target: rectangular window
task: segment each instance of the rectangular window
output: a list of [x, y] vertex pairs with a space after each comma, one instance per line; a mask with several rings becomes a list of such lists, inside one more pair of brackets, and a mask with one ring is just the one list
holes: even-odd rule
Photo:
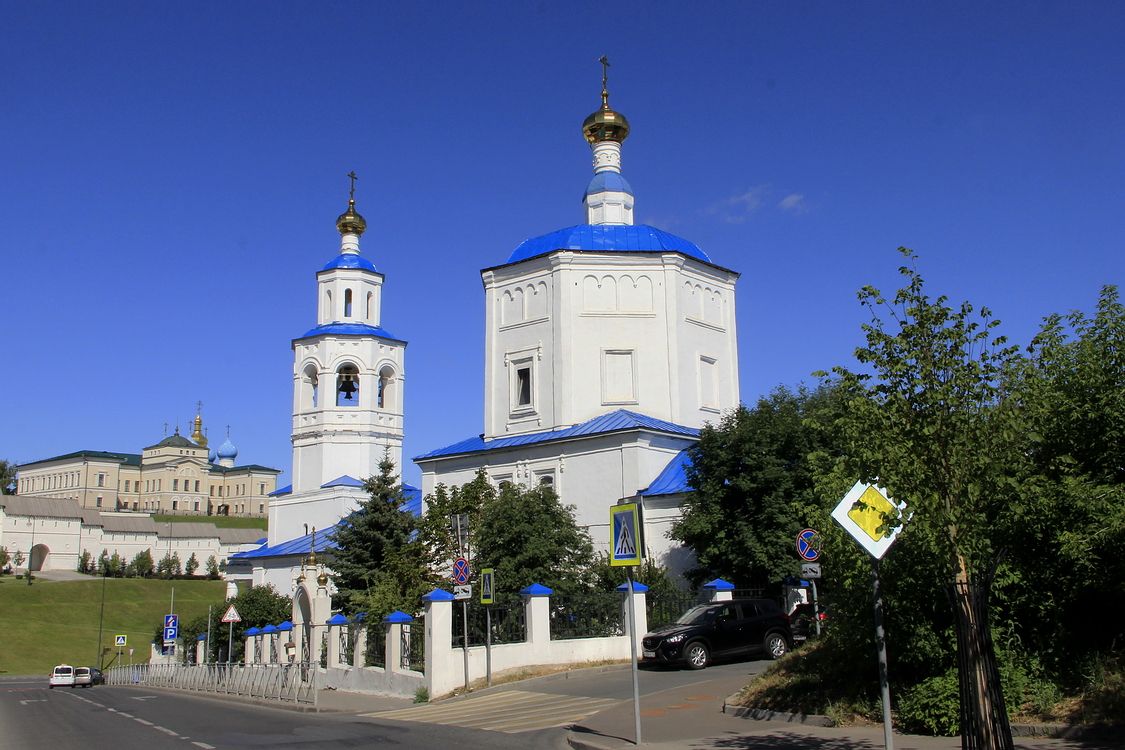
[[96, 497], [96, 507], [102, 507], [103, 503], [103, 497], [100, 495]]
[[98, 473], [97, 478], [96, 487], [104, 487], [105, 479], [105, 473]]
[[211, 486], [210, 489], [210, 496], [213, 497], [215, 496], [215, 486]]
[[158, 478], [156, 481], [156, 491], [159, 492], [161, 491], [161, 484], [162, 480]]
[[259, 487], [260, 487], [259, 494], [265, 494], [265, 484], [260, 482]]
[[178, 491], [179, 480], [177, 479], [173, 479], [172, 488], [173, 491]]
[[517, 368], [516, 375], [516, 406], [531, 406], [531, 370], [530, 366]]
[[636, 380], [634, 366], [634, 352], [630, 350], [607, 350], [603, 352], [602, 373], [602, 398], [603, 404], [636, 403]]
[[259, 514], [263, 514], [264, 512], [264, 503], [259, 503]]
[[124, 489], [125, 493], [130, 491], [130, 480], [125, 480], [125, 484]]
[[173, 499], [172, 504], [172, 509], [173, 511], [178, 510], [178, 501]]
[[717, 410], [718, 406], [717, 368], [715, 359], [701, 355], [699, 367], [699, 383], [700, 407], [704, 409]]
[[194, 491], [199, 493], [200, 489], [200, 481], [195, 479], [194, 484]]

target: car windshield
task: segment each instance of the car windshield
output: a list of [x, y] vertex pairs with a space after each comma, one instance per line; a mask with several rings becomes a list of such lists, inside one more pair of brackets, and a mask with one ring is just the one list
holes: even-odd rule
[[676, 622], [681, 625], [695, 625], [713, 621], [715, 616], [715, 610], [711, 607], [707, 605], [697, 605], [683, 614]]
[[69, 675], [73, 673], [72, 668], [68, 667], [59, 667], [54, 670], [55, 674], [60, 675]]
[[80, 675], [85, 675], [90, 673], [90, 672], [89, 668], [78, 668], [75, 672], [75, 674]]

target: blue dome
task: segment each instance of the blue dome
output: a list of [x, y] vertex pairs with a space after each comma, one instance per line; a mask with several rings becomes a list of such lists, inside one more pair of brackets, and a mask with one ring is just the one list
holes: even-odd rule
[[228, 436], [222, 445], [218, 448], [217, 453], [218, 458], [223, 459], [233, 459], [237, 457], [238, 451]]
[[514, 263], [557, 250], [573, 250], [597, 252], [654, 252], [673, 251], [709, 263], [710, 259], [699, 247], [690, 241], [648, 225], [598, 225], [580, 224], [526, 240], [517, 247], [508, 258], [507, 263]]
[[607, 170], [594, 175], [585, 192], [587, 196], [602, 192], [624, 192], [632, 195], [633, 191], [627, 180], [619, 173]]
[[374, 264], [357, 254], [351, 253], [342, 253], [325, 265], [321, 270], [324, 271], [341, 268], [346, 269], [359, 269], [373, 272], [377, 272]]
[[218, 458], [217, 449], [213, 448], [209, 452], [208, 457], [209, 463], [216, 463]]

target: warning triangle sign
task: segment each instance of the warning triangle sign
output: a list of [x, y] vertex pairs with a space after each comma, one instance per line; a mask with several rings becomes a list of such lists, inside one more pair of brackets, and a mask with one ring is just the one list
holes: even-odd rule
[[628, 523], [620, 523], [618, 535], [615, 544], [614, 553], [615, 557], [636, 557], [636, 546], [631, 527]]
[[233, 604], [231, 604], [222, 616], [221, 621], [223, 623], [237, 623], [241, 621], [241, 618]]

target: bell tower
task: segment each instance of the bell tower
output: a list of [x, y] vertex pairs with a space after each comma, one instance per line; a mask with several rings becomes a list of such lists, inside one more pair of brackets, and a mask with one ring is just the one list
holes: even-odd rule
[[366, 219], [356, 211], [355, 192], [356, 175], [352, 171], [348, 209], [335, 222], [341, 236], [340, 253], [316, 273], [316, 326], [291, 342], [294, 355], [293, 383], [292, 476], [294, 494], [313, 492], [339, 481], [363, 480], [377, 472], [377, 466], [387, 449], [400, 472], [403, 433], [404, 342], [382, 327], [381, 295], [384, 278], [372, 262], [360, 255], [360, 237], [367, 229]]

